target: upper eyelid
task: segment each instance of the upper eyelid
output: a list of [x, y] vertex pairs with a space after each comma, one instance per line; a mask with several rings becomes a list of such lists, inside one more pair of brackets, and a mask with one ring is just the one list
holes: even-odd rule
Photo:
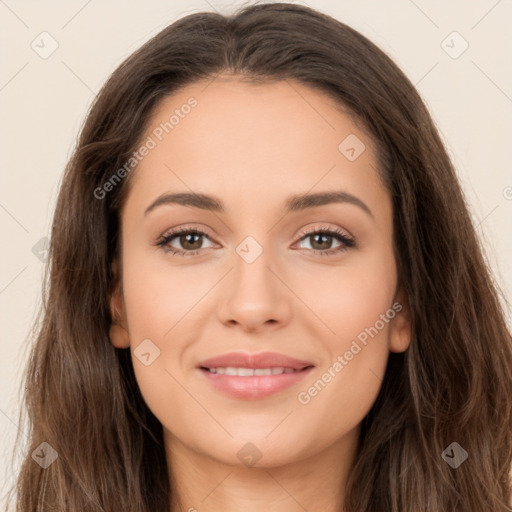
[[[172, 228], [164, 232], [161, 236], [164, 237], [171, 236], [182, 233], [197, 232], [204, 235], [211, 236], [207, 229], [201, 227], [189, 226], [183, 227], [178, 227], [174, 229]], [[345, 229], [338, 226], [333, 227], [325, 225], [316, 226], [305, 228], [300, 233], [302, 236], [308, 234], [315, 233], [319, 231], [340, 231], [348, 237], [352, 239], [352, 235]]]
[[348, 238], [353, 239], [353, 236], [345, 229], [338, 226], [333, 227], [322, 225], [321, 226], [317, 226], [310, 228], [305, 228], [302, 232], [302, 236], [308, 235], [314, 233], [325, 231], [334, 232], [345, 236]]

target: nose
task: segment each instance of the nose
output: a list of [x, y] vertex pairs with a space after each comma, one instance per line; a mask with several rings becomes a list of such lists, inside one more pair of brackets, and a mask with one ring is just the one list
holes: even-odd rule
[[248, 332], [256, 332], [267, 329], [276, 330], [288, 323], [291, 315], [291, 302], [293, 295], [284, 283], [278, 265], [275, 261], [271, 262], [265, 250], [254, 261], [248, 262], [237, 254], [234, 258], [234, 266], [226, 278], [223, 287], [223, 292], [220, 297], [217, 312], [220, 321], [228, 326], [238, 326]]

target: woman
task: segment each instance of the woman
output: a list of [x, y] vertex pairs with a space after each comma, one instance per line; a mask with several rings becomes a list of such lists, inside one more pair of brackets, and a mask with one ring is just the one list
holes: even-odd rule
[[144, 511], [219, 510], [430, 511], [511, 511], [512, 421], [512, 344], [500, 303], [453, 167], [426, 108], [410, 81], [382, 51], [352, 28], [304, 6], [277, 3], [249, 6], [232, 16], [209, 13], [191, 14], [163, 30], [125, 61], [108, 80], [91, 109], [64, 177], [52, 227], [48, 291], [27, 373], [25, 399], [31, 427], [29, 448], [18, 481], [18, 510]]

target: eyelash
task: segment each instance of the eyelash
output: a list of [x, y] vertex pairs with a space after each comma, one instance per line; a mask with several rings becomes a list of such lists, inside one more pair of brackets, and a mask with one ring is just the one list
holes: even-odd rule
[[[303, 240], [314, 234], [321, 234], [333, 237], [343, 244], [339, 247], [334, 249], [321, 250], [309, 249], [317, 256], [321, 256], [344, 252], [356, 245], [354, 239], [349, 237], [337, 228], [333, 229], [325, 228], [321, 227], [303, 232], [299, 241]], [[168, 245], [174, 238], [184, 234], [191, 234], [203, 236], [210, 238], [207, 233], [199, 229], [193, 228], [180, 228], [172, 232], [162, 236], [156, 241], [155, 245], [163, 249], [164, 251], [169, 252], [176, 256], [182, 256], [184, 257], [196, 255], [201, 249], [188, 251], [176, 249]]]

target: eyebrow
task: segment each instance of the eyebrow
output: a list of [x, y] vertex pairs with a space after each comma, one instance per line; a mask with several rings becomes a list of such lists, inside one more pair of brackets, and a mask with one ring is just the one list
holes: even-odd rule
[[[288, 198], [285, 203], [285, 210], [288, 212], [302, 211], [311, 208], [336, 203], [345, 203], [357, 206], [373, 218], [373, 214], [369, 207], [359, 198], [345, 191], [328, 191], [309, 194], [294, 195]], [[179, 193], [165, 193], [160, 196], [145, 209], [144, 216], [161, 205], [178, 204], [184, 206], [192, 207], [214, 212], [225, 213], [225, 208], [223, 202], [216, 197], [200, 193], [190, 193], [183, 192]]]

